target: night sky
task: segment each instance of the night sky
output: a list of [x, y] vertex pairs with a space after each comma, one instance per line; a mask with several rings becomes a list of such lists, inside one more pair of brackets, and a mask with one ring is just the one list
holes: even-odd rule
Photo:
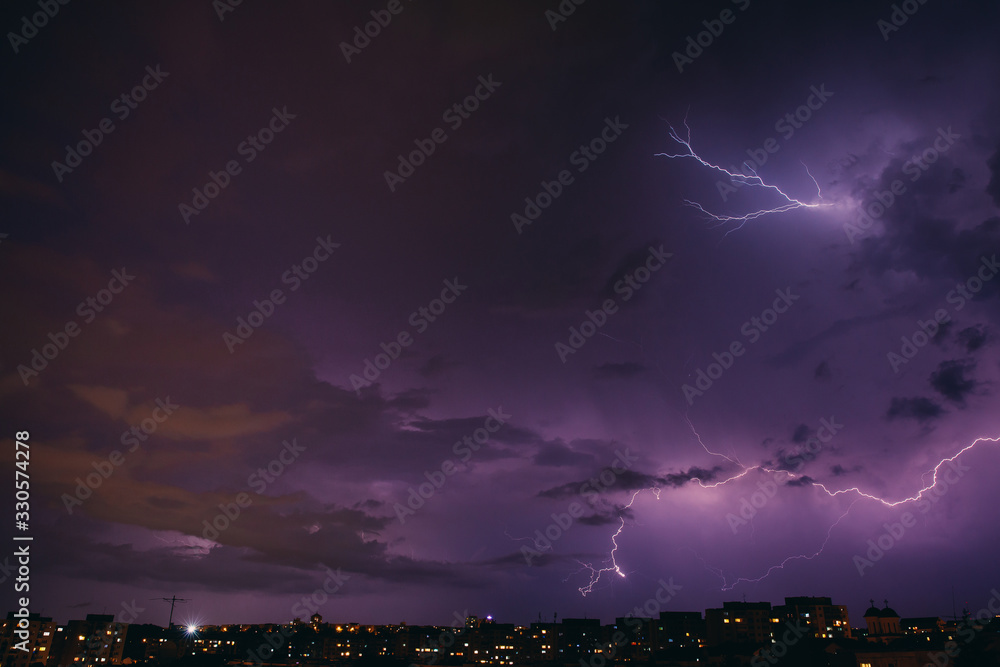
[[[340, 588], [318, 610], [328, 621], [450, 623], [456, 611], [525, 624], [543, 617], [621, 617], [669, 580], [682, 587], [666, 610], [700, 610], [733, 600], [824, 594], [847, 606], [857, 626], [870, 598], [885, 599], [903, 616], [951, 615], [952, 601], [979, 610], [998, 585], [998, 443], [982, 441], [938, 469], [937, 486], [907, 504], [933, 482], [935, 466], [982, 437], [1000, 437], [995, 394], [1000, 375], [1000, 94], [1000, 5], [988, 2], [729, 2], [429, 2], [60, 3], [51, 19], [33, 2], [16, 0], [3, 8], [3, 133], [0, 172], [0, 416], [4, 480], [14, 481], [14, 433], [30, 431], [31, 610], [61, 621], [139, 604], [138, 622], [166, 624], [169, 605], [149, 598], [180, 596], [175, 622], [288, 622], [294, 606], [334, 574]], [[15, 534], [13, 484], [5, 482], [2, 539]], [[13, 610], [12, 575], [6, 575], [1, 599]]]

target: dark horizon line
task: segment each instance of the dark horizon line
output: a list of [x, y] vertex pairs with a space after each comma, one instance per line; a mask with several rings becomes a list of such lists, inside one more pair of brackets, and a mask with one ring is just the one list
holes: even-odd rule
[[[171, 626], [161, 626], [156, 623], [135, 621], [129, 622], [113, 620], [113, 622], [128, 625], [152, 625], [164, 629], [194, 627], [200, 628], [209, 627], [240, 626], [278, 626], [291, 625], [295, 619], [284, 622], [267, 621], [252, 623], [233, 622], [227, 623], [204, 623], [197, 626], [189, 626], [184, 623], [175, 623]], [[330, 621], [323, 618], [320, 613], [321, 623], [328, 625], [348, 625], [380, 627], [417, 627], [452, 628], [465, 627], [446, 624], [409, 623], [405, 620], [393, 623], [363, 623], [355, 621]], [[597, 620], [603, 625], [613, 625], [615, 621], [605, 624], [601, 618], [575, 617], [561, 617], [559, 621], [534, 620], [524, 624], [515, 622], [501, 622], [492, 617], [492, 622], [500, 624], [511, 624], [517, 627], [530, 627], [532, 623], [553, 624], [557, 625], [567, 620]], [[622, 618], [658, 619], [660, 613], [699, 613], [704, 620], [706, 611], [710, 609], [725, 609], [721, 607], [707, 607], [701, 610], [662, 610], [655, 616], [625, 615], [613, 617]], [[88, 613], [82, 618], [76, 618], [61, 622], [40, 612], [31, 611], [29, 617], [47, 618], [59, 625], [65, 625], [74, 621], [85, 621], [85, 616], [109, 616], [116, 620], [116, 614], [100, 613]], [[956, 617], [954, 613], [946, 615], [939, 614], [930, 616], [900, 616], [899, 619], [939, 618], [945, 622], [960, 622], [964, 617]], [[753, 604], [767, 602], [772, 608], [786, 606], [784, 602], [779, 605], [765, 601], [748, 601], [736, 600], [722, 603]], [[485, 622], [487, 616], [470, 615], [462, 619], [475, 618]], [[300, 624], [311, 625], [311, 620], [299, 618]], [[856, 626], [851, 623], [851, 629], [866, 630], [865, 626]], [[8, 611], [5, 620], [10, 620], [15, 611]], [[835, 603], [831, 599], [831, 606], [850, 606]], [[827, 597], [825, 596], [789, 596], [793, 597]], [[963, 608], [965, 615], [970, 613], [967, 609]]]

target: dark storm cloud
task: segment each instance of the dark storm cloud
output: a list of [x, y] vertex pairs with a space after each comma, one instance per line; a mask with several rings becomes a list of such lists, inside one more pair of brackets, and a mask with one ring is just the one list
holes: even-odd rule
[[844, 476], [855, 472], [859, 472], [863, 470], [862, 466], [856, 465], [850, 468], [846, 468], [840, 464], [836, 464], [830, 468], [830, 472], [835, 476]]
[[910, 312], [911, 307], [895, 307], [873, 314], [858, 315], [835, 321], [822, 331], [807, 339], [796, 339], [784, 350], [774, 355], [768, 360], [773, 366], [780, 367], [786, 366], [799, 362], [811, 351], [817, 347], [832, 340], [837, 340], [853, 332], [887, 320], [892, 320], [899, 316]]
[[968, 327], [959, 332], [957, 336], [960, 343], [965, 347], [968, 352], [975, 352], [985, 345], [988, 339], [988, 331], [985, 325], [981, 324]]
[[594, 457], [589, 454], [576, 451], [562, 443], [557, 443], [552, 442], [541, 445], [538, 452], [534, 455], [533, 460], [536, 465], [561, 467], [564, 466], [580, 466], [594, 463]]
[[718, 473], [723, 470], [723, 466], [715, 466], [710, 469], [693, 466], [685, 472], [675, 473], [669, 473], [661, 478], [656, 478], [664, 485], [676, 487], [680, 487], [693, 480], [698, 480], [704, 482], [710, 482], [715, 480]]
[[356, 509], [364, 511], [371, 510], [378, 510], [386, 505], [381, 501], [373, 499], [364, 499], [366, 500], [360, 501], [353, 506], [353, 509]]
[[[629, 491], [656, 486], [663, 484], [667, 481], [660, 477], [639, 472], [632, 470], [626, 470], [618, 474], [614, 487], [621, 490]], [[685, 482], [681, 481], [673, 485], [678, 486]], [[678, 477], [685, 477], [683, 473]], [[689, 481], [689, 477], [684, 481]], [[691, 470], [698, 470], [694, 468]]]
[[811, 485], [813, 484], [815, 480], [808, 476], [804, 476], [792, 479], [785, 482], [785, 486], [796, 487], [801, 487]]
[[[419, 415], [400, 424], [388, 436], [403, 446], [427, 452], [437, 452], [450, 458], [453, 445], [472, 435], [478, 429], [482, 428], [488, 415], [485, 413], [481, 416], [439, 419], [432, 419]], [[521, 456], [518, 449], [498, 447], [496, 443], [506, 443], [516, 445], [538, 443], [542, 440], [537, 434], [512, 424], [505, 424], [494, 433], [490, 434], [490, 445], [483, 446], [476, 454], [477, 460], [517, 457]]]
[[443, 354], [437, 354], [428, 358], [426, 362], [421, 366], [418, 372], [422, 376], [428, 378], [438, 376], [445, 373], [449, 370], [457, 367], [462, 364], [450, 360]]
[[966, 397], [976, 389], [977, 382], [969, 376], [976, 370], [976, 362], [972, 359], [961, 359], [941, 362], [936, 371], [932, 372], [930, 379], [931, 386], [943, 396], [953, 402], [964, 406]]
[[[960, 189], [965, 177], [954, 163], [954, 154], [945, 153], [916, 179], [902, 177], [907, 192], [897, 198], [880, 219], [885, 228], [884, 235], [866, 237], [861, 242], [861, 250], [856, 263], [879, 276], [887, 271], [912, 271], [922, 278], [943, 278], [963, 281], [975, 272], [982, 255], [990, 256], [1000, 243], [1000, 221], [996, 218], [987, 219], [972, 227], [936, 215], [921, 203], [928, 200], [945, 200]], [[900, 157], [890, 160], [875, 182], [862, 182], [857, 185], [861, 200], [872, 201], [875, 191], [885, 191], [904, 174], [909, 156], [930, 147], [938, 135], [930, 133], [926, 137], [904, 143], [899, 149]], [[1000, 294], [999, 281], [990, 281], [983, 290], [983, 296]], [[956, 145], [960, 146], [964, 139], [958, 139]]]
[[[625, 275], [633, 272], [637, 267], [645, 265], [650, 253], [649, 247], [658, 248], [662, 242], [654, 239], [631, 249], [622, 256], [611, 270], [607, 279], [604, 284], [601, 294], [607, 298], [616, 298], [620, 296], [615, 291], [615, 286]], [[649, 290], [640, 290], [634, 294], [635, 298], [642, 297], [644, 292], [649, 292]]]
[[[626, 491], [657, 486], [661, 480], [654, 476], [629, 470], [625, 470], [619, 473], [608, 468], [585, 480], [568, 482], [558, 486], [538, 492], [539, 497], [556, 499], [572, 497], [586, 493], [591, 494], [605, 490], [616, 491]], [[600, 474], [605, 471], [613, 473], [613, 483], [609, 486], [605, 486], [600, 480]]]
[[[989, 257], [1000, 244], [1000, 218], [992, 217], [969, 228], [930, 213], [921, 203], [925, 198], [939, 198], [949, 195], [954, 179], [952, 158], [945, 154], [914, 182], [907, 182], [907, 196], [900, 196], [880, 219], [886, 230], [883, 235], [866, 237], [860, 241], [861, 251], [856, 264], [878, 275], [891, 271], [912, 271], [921, 278], [965, 280], [977, 271], [983, 254]], [[875, 184], [863, 190], [862, 198], [869, 200], [875, 190], [885, 191], [903, 173], [905, 158], [896, 158], [888, 164]], [[934, 141], [934, 136], [905, 144], [900, 150], [906, 155], [923, 149]], [[984, 284], [982, 296], [1000, 294], [1000, 281], [992, 280]]]
[[[551, 550], [540, 550], [539, 556], [532, 554], [531, 567], [543, 567], [555, 565], [579, 565], [579, 560], [582, 554], [564, 554]], [[478, 564], [488, 568], [499, 568], [509, 570], [521, 571], [527, 566], [524, 552], [519, 551], [506, 554], [502, 556], [484, 561]], [[535, 546], [530, 539], [526, 539], [523, 544], [535, 550]]]
[[394, 409], [405, 411], [411, 411], [427, 408], [430, 404], [430, 398], [429, 393], [425, 390], [415, 389], [411, 389], [395, 395], [387, 401], [387, 406]]
[[779, 448], [774, 454], [772, 458], [765, 461], [763, 465], [768, 468], [789, 471], [795, 471], [802, 465], [803, 461], [790, 461], [792, 454], [787, 452], [784, 448]]
[[938, 329], [931, 338], [931, 341], [938, 346], [942, 346], [950, 333], [954, 325], [954, 320], [948, 320], [950, 321], [943, 322], [938, 325]]
[[580, 489], [583, 483], [577, 482], [569, 482], [559, 486], [544, 490], [539, 492], [537, 496], [542, 497], [556, 499], [572, 497], [581, 493]]
[[580, 517], [578, 521], [584, 525], [593, 526], [597, 526], [610, 525], [619, 523], [622, 518], [629, 519], [634, 518], [634, 514], [631, 508], [623, 506], [617, 505], [612, 507], [604, 508], [604, 511], [598, 511], [593, 514]]
[[948, 193], [953, 195], [963, 189], [967, 179], [965, 172], [959, 168], [955, 168], [952, 172]]
[[791, 437], [791, 441], [794, 443], [801, 443], [805, 442], [809, 435], [810, 429], [808, 425], [804, 424], [799, 424], [794, 430]]
[[[41, 409], [51, 413], [47, 429], [35, 429], [33, 436], [48, 444], [38, 451], [37, 492], [57, 499], [73, 490], [77, 476], [85, 476], [96, 457], [107, 456], [107, 443], [117, 443], [122, 432], [151, 414], [155, 399], [168, 397], [180, 405], [143, 448], [127, 455], [129, 465], [119, 470], [65, 521], [111, 522], [121, 525], [200, 536], [219, 509], [246, 488], [247, 474], [276, 457], [285, 438], [306, 447], [297, 466], [316, 467], [327, 463], [335, 476], [358, 484], [374, 477], [351, 475], [351, 467], [380, 449], [392, 453], [372, 467], [380, 477], [409, 474], [419, 465], [451, 455], [451, 444], [482, 426], [485, 415], [434, 419], [414, 413], [430, 406], [430, 392], [412, 388], [384, 398], [376, 389], [359, 395], [325, 383], [307, 382], [309, 361], [292, 352], [283, 340], [261, 329], [237, 355], [218, 354], [218, 325], [193, 313], [156, 309], [157, 298], [141, 280], [122, 295], [115, 316], [134, 321], [131, 337], [100, 330], [111, 320], [95, 320], [92, 336], [82, 339], [36, 381], [44, 385], [63, 382], [70, 389], [6, 401], [4, 410], [19, 410], [22, 419]], [[381, 581], [430, 582], [454, 575], [459, 586], [482, 580], [459, 573], [453, 566], [390, 554], [383, 542], [374, 540], [394, 518], [381, 500], [368, 499], [351, 509], [320, 505], [305, 492], [281, 493], [269, 489], [215, 538], [219, 544], [206, 554], [192, 546], [138, 552], [131, 546], [110, 547], [91, 540], [76, 540], [82, 555], [71, 563], [51, 563], [53, 571], [95, 580], [156, 586], [179, 580], [221, 591], [294, 589], [294, 576], [285, 587], [260, 586], [260, 565], [298, 570], [304, 583], [319, 563]], [[67, 274], [49, 269], [46, 281], [67, 281], [87, 293], [107, 281], [102, 270], [67, 262], [35, 262], [65, 268]], [[538, 435], [508, 422], [492, 438], [509, 446], [540, 443]], [[193, 342], [181, 358], [167, 341], [174, 329], [204, 332], [205, 351]], [[154, 385], [140, 379], [149, 344], [156, 350], [160, 367]], [[7, 249], [3, 269], [30, 273], [20, 265], [26, 253], [17, 247]], [[480, 451], [480, 460], [519, 456], [499, 446]], [[59, 432], [77, 432], [83, 443], [58, 439]], [[191, 376], [192, 363], [208, 373], [196, 383]], [[279, 481], [292, 480], [306, 469], [291, 468]], [[94, 347], [101, 335], [110, 336], [114, 346]], [[35, 301], [30, 306], [52, 308], [59, 319], [59, 305]], [[268, 357], [279, 364], [268, 371], [258, 364]], [[39, 333], [21, 330], [29, 347]], [[351, 445], [332, 449], [328, 443], [338, 440]], [[102, 385], [92, 384], [94, 376], [105, 378]], [[146, 387], [140, 394], [130, 387]]]
[[534, 318], [544, 314], [573, 312], [574, 317], [579, 305], [586, 304], [590, 307], [601, 287], [595, 277], [595, 270], [609, 262], [607, 245], [595, 233], [571, 236], [565, 243], [554, 249], [544, 245], [530, 246], [512, 260], [516, 264], [511, 273], [510, 279], [518, 282], [518, 289], [507, 291], [498, 296], [497, 308], [506, 313]]
[[594, 377], [599, 380], [616, 379], [626, 379], [631, 378], [646, 372], [648, 368], [642, 364], [635, 362], [609, 362], [600, 365], [594, 368]]
[[[310, 456], [315, 463], [325, 463], [346, 477], [379, 478], [410, 477], [415, 469], [421, 470], [446, 458], [455, 458], [453, 448], [482, 428], [490, 410], [498, 410], [503, 406], [483, 406], [481, 414], [434, 419], [424, 413], [434, 405], [433, 392], [425, 389], [409, 389], [394, 395], [383, 396], [379, 388], [370, 388], [359, 396], [320, 382], [313, 387], [312, 396], [301, 396], [302, 405], [296, 411], [299, 421], [296, 431], [304, 441], [312, 434], [327, 434], [321, 442], [337, 442], [339, 447], [315, 447]], [[543, 441], [537, 434], [509, 421], [489, 436], [489, 442], [476, 453], [476, 462], [527, 456], [527, 446]]]
[[823, 360], [814, 370], [814, 378], [818, 380], [830, 380], [832, 377], [832, 373], [828, 362]]
[[994, 203], [1000, 208], [1000, 148], [995, 152], [988, 161], [988, 166], [991, 173], [991, 177], [986, 189], [986, 191], [993, 199]]
[[678, 488], [694, 480], [705, 482], [713, 481], [723, 469], [720, 465], [707, 470], [694, 465], [686, 471], [661, 475], [654, 475], [628, 470], [621, 472], [616, 472], [614, 483], [606, 487], [599, 483], [600, 477], [600, 472], [588, 480], [570, 482], [539, 492], [539, 497], [552, 498], [564, 498], [588, 492], [592, 493], [595, 488], [622, 491], [632, 491], [641, 489], [670, 487]]
[[945, 413], [944, 409], [932, 400], [925, 397], [915, 397], [909, 398], [893, 397], [886, 413], [887, 419], [915, 419], [922, 423], [938, 418]]
[[[891, 210], [895, 213], [885, 215], [887, 230], [886, 235], [878, 238], [867, 238], [862, 241], [862, 263], [871, 270], [880, 274], [889, 271], [912, 271], [924, 278], [943, 278], [963, 281], [975, 273], [985, 249], [1000, 247], [1000, 218], [991, 218], [970, 229], [957, 229], [954, 222], [930, 217], [920, 210], [912, 211], [913, 218], [902, 218], [904, 212]], [[984, 284], [982, 295], [993, 295], [997, 292], [999, 283], [991, 281]]]
[[[791, 450], [779, 449], [775, 452], [770, 459], [761, 463], [764, 467], [783, 471], [794, 472], [800, 469], [808, 462], [815, 460], [828, 449], [828, 445], [824, 445], [821, 450], [813, 450], [807, 446], [793, 447]], [[810, 439], [808, 430], [802, 434], [801, 439], [792, 441], [800, 444], [806, 442]]]
[[[272, 531], [252, 546], [262, 546], [266, 550], [248, 549], [249, 543], [240, 542], [238, 547], [218, 546], [205, 553], [203, 548], [185, 545], [139, 550], [130, 545], [100, 543], [83, 534], [76, 536], [73, 541], [81, 546], [77, 559], [46, 558], [43, 565], [53, 573], [72, 577], [82, 576], [99, 581], [144, 586], [186, 581], [207, 590], [240, 592], [251, 588], [271, 593], [298, 594], [307, 592], [315, 586], [312, 580], [324, 567], [391, 583], [435, 582], [439, 584], [465, 586], [485, 581], [483, 574], [442, 563], [418, 562], [403, 556], [389, 556], [381, 548], [372, 549], [356, 542], [353, 548], [340, 539], [297, 539], [283, 546], [268, 542], [267, 537], [279, 537]], [[261, 565], [274, 566], [273, 576], [261, 577]], [[279, 531], [281, 537], [292, 537], [293, 531]], [[270, 526], [273, 531], [282, 519], [277, 518]]]

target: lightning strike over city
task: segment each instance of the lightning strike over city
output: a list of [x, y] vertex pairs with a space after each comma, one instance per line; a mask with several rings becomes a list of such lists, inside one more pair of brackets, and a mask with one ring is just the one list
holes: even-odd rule
[[832, 667], [1000, 664], [1000, 507], [994, 496], [1000, 465], [1000, 88], [1000, 4], [719, 0], [719, 4], [561, 0], [489, 2], [250, 3], [228, 0], [133, 5], [13, 0], [3, 7], [5, 129], [0, 164], [0, 439], [6, 555], [0, 555], [7, 616], [0, 620], [0, 667], [309, 667], [797, 665]]
[[[703, 449], [710, 454], [724, 458], [740, 467], [740, 471], [725, 479], [710, 484], [692, 476], [691, 480], [706, 489], [714, 489], [743, 478], [754, 471], [775, 475], [775, 482], [799, 481], [821, 490], [832, 499], [847, 493], [856, 496], [849, 506], [829, 527], [822, 545], [813, 553], [788, 556], [779, 563], [768, 568], [762, 576], [755, 578], [737, 577], [729, 584], [724, 573], [705, 564], [705, 568], [722, 578], [722, 591], [729, 591], [741, 584], [757, 584], [776, 571], [781, 570], [789, 563], [800, 560], [811, 560], [821, 555], [830, 539], [833, 531], [847, 516], [856, 503], [863, 500], [873, 500], [887, 507], [894, 507], [922, 500], [938, 487], [938, 475], [944, 464], [954, 464], [966, 452], [981, 444], [1000, 442], [1000, 437], [979, 437], [952, 456], [941, 460], [928, 473], [933, 480], [912, 496], [892, 501], [862, 491], [856, 487], [831, 491], [826, 485], [788, 470], [771, 468], [763, 464], [748, 467], [722, 454], [710, 451], [702, 441], [693, 424], [687, 419], [688, 425]], [[585, 596], [592, 592], [604, 573], [613, 573], [622, 578], [626, 576], [617, 561], [616, 554], [619, 547], [617, 540], [625, 527], [625, 517], [621, 516], [621, 523], [610, 539], [614, 547], [610, 552], [607, 561], [610, 565], [599, 569], [588, 563], [579, 562], [590, 576], [589, 582], [578, 590]], [[628, 503], [622, 507], [622, 512], [631, 507], [642, 490], [633, 493]], [[645, 489], [652, 492], [659, 501], [660, 488]], [[777, 477], [784, 475], [786, 479], [778, 481]]]

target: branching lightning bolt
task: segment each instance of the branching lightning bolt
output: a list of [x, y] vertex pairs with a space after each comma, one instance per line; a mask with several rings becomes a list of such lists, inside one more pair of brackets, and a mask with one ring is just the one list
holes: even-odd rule
[[[707, 569], [721, 578], [723, 582], [723, 591], [731, 590], [741, 583], [758, 583], [795, 560], [814, 560], [823, 553], [832, 536], [833, 531], [848, 515], [856, 503], [862, 500], [873, 500], [887, 507], [893, 507], [920, 500], [937, 485], [939, 472], [942, 466], [955, 461], [966, 452], [983, 443], [1000, 443], [1000, 437], [981, 436], [953, 455], [938, 462], [930, 472], [933, 479], [914, 495], [895, 501], [891, 501], [862, 491], [856, 487], [833, 491], [820, 482], [808, 480], [812, 486], [821, 490], [832, 498], [851, 493], [858, 495], [847, 509], [829, 527], [824, 541], [815, 552], [790, 556], [770, 568], [758, 578], [738, 578], [727, 584], [727, 578], [721, 569], [712, 567], [700, 556], [695, 554]], [[745, 466], [736, 459], [708, 449], [690, 420], [684, 416], [698, 442], [708, 454], [723, 458], [739, 467], [741, 471], [721, 481], [708, 483], [698, 478], [691, 478], [703, 488], [713, 489], [743, 477], [755, 470], [775, 474], [786, 474], [790, 480], [805, 477], [787, 470], [769, 468], [763, 465]], [[578, 590], [585, 596], [592, 591], [605, 573], [613, 573], [626, 578], [616, 558], [619, 546], [617, 540], [624, 530], [626, 520], [621, 516], [621, 523], [611, 539], [614, 546], [610, 553], [607, 566], [599, 568], [587, 563], [580, 563], [590, 574], [590, 582]], [[630, 508], [640, 493], [651, 489], [659, 500], [660, 488], [636, 490], [624, 509]]]
[[825, 485], [813, 481], [813, 485], [820, 488], [832, 497], [852, 492], [856, 493], [861, 497], [876, 501], [887, 507], [895, 507], [899, 505], [920, 500], [924, 497], [924, 495], [936, 486], [938, 481], [938, 472], [943, 465], [954, 461], [967, 451], [984, 442], [1000, 443], [1000, 437], [988, 437], [984, 436], [978, 438], [951, 457], [943, 459], [931, 470], [933, 474], [931, 483], [920, 489], [916, 495], [893, 502], [884, 499], [861, 491], [856, 487], [831, 492]]
[[825, 539], [819, 549], [810, 555], [805, 554], [789, 556], [780, 563], [772, 566], [761, 576], [755, 579], [745, 578], [738, 578], [729, 585], [725, 584], [726, 579], [721, 570], [715, 571], [723, 580], [723, 591], [727, 591], [731, 590], [741, 583], [758, 583], [766, 578], [775, 571], [784, 569], [785, 565], [793, 561], [800, 560], [811, 560], [822, 554], [831, 538], [834, 529], [850, 512], [853, 507], [862, 498], [856, 498], [848, 508], [829, 528]]
[[[759, 176], [754, 168], [743, 163], [750, 175], [728, 170], [704, 159], [696, 153], [691, 144], [691, 130], [685, 117], [686, 139], [682, 138], [671, 124], [669, 137], [688, 152], [675, 154], [657, 152], [656, 157], [679, 158], [692, 158], [704, 166], [725, 174], [732, 181], [773, 191], [786, 202], [770, 209], [760, 209], [738, 216], [714, 214], [704, 208], [700, 203], [685, 199], [685, 204], [694, 208], [719, 223], [716, 227], [730, 223], [739, 223], [726, 232], [725, 236], [742, 228], [747, 222], [769, 214], [775, 214], [802, 208], [819, 208], [831, 205], [823, 202], [813, 203], [801, 201], [789, 195], [776, 186], [766, 182]], [[806, 172], [816, 186], [818, 199], [823, 200], [819, 185], [806, 166]]]
[[651, 489], [641, 489], [634, 492], [630, 500], [622, 509], [619, 515], [620, 523], [618, 530], [612, 536], [611, 541], [614, 546], [610, 553], [610, 558], [611, 566], [598, 569], [591, 564], [579, 561], [584, 570], [589, 571], [591, 576], [589, 583], [578, 589], [584, 597], [592, 591], [594, 586], [598, 583], [605, 572], [612, 572], [624, 579], [626, 575], [619, 567], [615, 559], [615, 555], [619, 547], [617, 539], [623, 530], [625, 526], [624, 510], [630, 508], [639, 494], [645, 490], [652, 490], [658, 500], [659, 496], [659, 489], [655, 487]]

